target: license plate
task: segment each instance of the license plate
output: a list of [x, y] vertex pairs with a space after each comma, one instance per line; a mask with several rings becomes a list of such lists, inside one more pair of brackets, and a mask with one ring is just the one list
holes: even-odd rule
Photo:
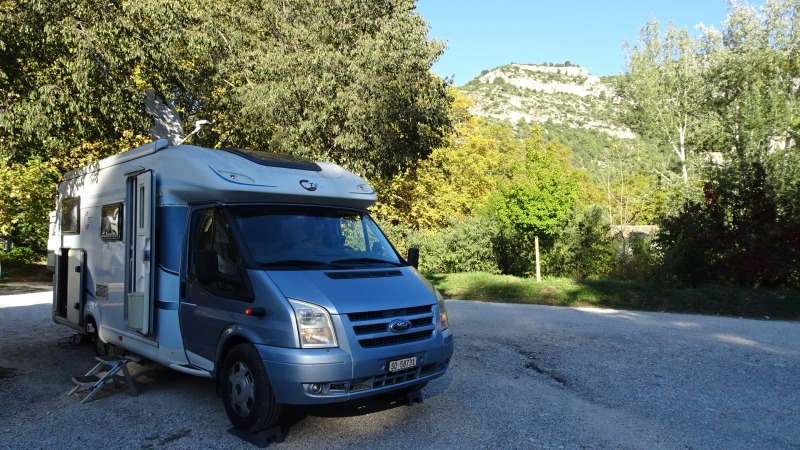
[[415, 357], [407, 358], [389, 362], [389, 372], [395, 372], [415, 367], [417, 358]]

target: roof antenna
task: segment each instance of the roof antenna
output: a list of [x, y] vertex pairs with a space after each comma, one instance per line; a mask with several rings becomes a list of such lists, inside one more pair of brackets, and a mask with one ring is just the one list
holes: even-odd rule
[[195, 123], [195, 129], [184, 138], [179, 140], [178, 140], [176, 145], [180, 145], [187, 141], [187, 140], [195, 134], [199, 132], [203, 127], [207, 125], [211, 125], [211, 122], [207, 120], [197, 120]]

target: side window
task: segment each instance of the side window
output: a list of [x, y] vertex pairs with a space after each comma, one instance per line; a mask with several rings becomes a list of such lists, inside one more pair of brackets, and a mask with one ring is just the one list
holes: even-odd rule
[[72, 198], [66, 198], [61, 201], [61, 232], [64, 234], [78, 234], [80, 231], [80, 197], [76, 197]]
[[377, 231], [371, 223], [366, 230], [366, 239], [368, 243], [368, 251], [378, 256], [386, 256], [388, 248], [384, 245], [382, 240], [377, 236]]
[[[192, 234], [190, 250], [190, 257], [189, 278], [193, 281], [197, 282], [196, 265], [196, 254], [198, 250], [215, 250], [217, 254], [217, 261], [219, 272], [228, 275], [239, 275], [239, 262], [238, 253], [235, 245], [226, 219], [220, 208], [209, 208], [200, 210], [194, 212], [192, 218]], [[221, 282], [215, 282], [206, 288], [216, 295], [227, 297], [236, 297], [241, 295], [240, 288]]]
[[227, 274], [236, 274], [236, 267], [237, 257], [226, 219], [219, 208], [210, 208], [200, 212], [199, 225], [197, 229], [194, 250], [207, 249], [216, 250], [218, 255], [218, 267], [221, 272]]
[[122, 240], [122, 203], [113, 204], [102, 206], [101, 211], [101, 239], [106, 240]]

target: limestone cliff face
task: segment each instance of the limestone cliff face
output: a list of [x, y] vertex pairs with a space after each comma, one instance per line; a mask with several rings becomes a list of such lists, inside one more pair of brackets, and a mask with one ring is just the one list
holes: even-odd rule
[[460, 88], [462, 92], [474, 98], [476, 102], [470, 113], [478, 116], [510, 121], [516, 123], [520, 121], [564, 124], [574, 128], [595, 129], [620, 138], [633, 138], [633, 133], [618, 121], [619, 106], [611, 87], [582, 67], [572, 66], [509, 64], [485, 72]]

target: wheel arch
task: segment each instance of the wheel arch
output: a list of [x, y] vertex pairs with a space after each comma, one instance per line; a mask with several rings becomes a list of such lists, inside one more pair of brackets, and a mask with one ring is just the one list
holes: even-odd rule
[[215, 369], [216, 391], [218, 396], [222, 396], [223, 392], [223, 383], [222, 368], [226, 358], [232, 349], [241, 344], [252, 344], [252, 341], [243, 335], [235, 332], [230, 328], [223, 333], [223, 336], [228, 335], [220, 343], [214, 365]]

